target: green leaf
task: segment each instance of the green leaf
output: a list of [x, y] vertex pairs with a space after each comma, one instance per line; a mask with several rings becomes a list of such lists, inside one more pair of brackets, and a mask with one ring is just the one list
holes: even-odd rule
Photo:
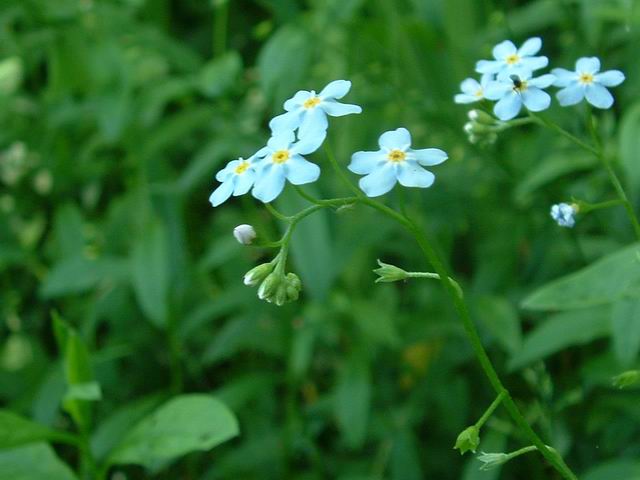
[[370, 411], [371, 393], [371, 380], [368, 363], [361, 356], [354, 355], [342, 366], [337, 383], [334, 400], [334, 409], [337, 422], [343, 437], [348, 446], [355, 449], [361, 447], [366, 437]]
[[109, 464], [138, 464], [151, 468], [193, 451], [206, 451], [236, 436], [239, 432], [237, 420], [231, 411], [222, 403], [213, 397], [205, 395], [194, 394], [180, 396], [172, 399], [160, 407], [133, 427], [109, 457]]
[[622, 366], [630, 366], [636, 358], [640, 349], [640, 298], [622, 298], [613, 304], [611, 330], [613, 345], [613, 349]]
[[608, 335], [610, 331], [610, 307], [599, 307], [560, 313], [551, 316], [526, 336], [521, 349], [510, 359], [509, 368], [515, 370], [535, 361], [543, 359], [567, 347], [586, 344], [598, 338]]
[[96, 382], [89, 382], [85, 383], [80, 383], [69, 386], [65, 396], [65, 401], [70, 400], [74, 400], [97, 401], [102, 399], [102, 394], [100, 385]]
[[132, 281], [137, 300], [146, 316], [156, 327], [163, 328], [166, 324], [168, 312], [169, 268], [168, 259], [168, 245], [166, 232], [162, 224], [157, 221], [148, 225], [137, 240], [133, 248], [131, 256]]
[[0, 449], [16, 447], [25, 444], [55, 439], [60, 437], [60, 433], [45, 426], [34, 422], [7, 410], [0, 410]]
[[0, 451], [0, 479], [13, 480], [76, 480], [76, 477], [70, 468], [59, 459], [53, 450], [48, 444], [41, 443]]
[[94, 288], [101, 282], [122, 278], [125, 274], [125, 265], [123, 261], [117, 258], [111, 258], [107, 257], [94, 260], [77, 256], [62, 259], [54, 265], [45, 278], [40, 291], [44, 298], [53, 298], [66, 295], [84, 293]]
[[520, 349], [522, 342], [522, 335], [519, 317], [516, 310], [512, 304], [503, 298], [499, 297], [485, 296], [479, 298], [473, 302], [474, 312], [475, 316], [486, 330], [494, 337], [504, 350], [510, 353], [514, 353]]
[[613, 302], [630, 292], [637, 292], [640, 282], [640, 263], [637, 256], [638, 244], [634, 244], [604, 257], [584, 269], [548, 283], [528, 296], [522, 303], [523, 308], [534, 310], [566, 310], [584, 308]]
[[640, 170], [637, 165], [637, 154], [640, 149], [640, 103], [635, 103], [632, 107], [627, 110], [620, 123], [618, 145], [619, 143], [619, 155], [621, 163], [627, 178], [631, 193], [635, 198], [640, 192]]
[[205, 95], [212, 98], [222, 95], [233, 86], [242, 70], [242, 60], [240, 56], [237, 52], [233, 51], [227, 53], [220, 57], [214, 59], [206, 64], [200, 74], [199, 81], [200, 90]]

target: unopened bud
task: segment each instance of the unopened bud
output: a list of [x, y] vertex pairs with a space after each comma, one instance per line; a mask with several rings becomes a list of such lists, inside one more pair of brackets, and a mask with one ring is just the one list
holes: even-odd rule
[[489, 114], [481, 110], [474, 109], [468, 112], [468, 118], [473, 121], [477, 123], [488, 125], [496, 125], [496, 119]]
[[254, 229], [251, 225], [243, 224], [235, 227], [233, 231], [234, 236], [238, 242], [244, 245], [250, 245], [256, 237], [256, 233]]
[[246, 273], [243, 280], [245, 285], [254, 286], [260, 284], [272, 271], [274, 267], [271, 263], [265, 263], [255, 267]]
[[480, 442], [479, 433], [479, 429], [474, 425], [467, 428], [460, 433], [457, 438], [454, 448], [459, 450], [461, 455], [462, 455], [468, 451], [475, 453], [478, 446]]
[[380, 277], [376, 279], [375, 283], [386, 282], [393, 282], [408, 279], [408, 273], [400, 268], [393, 265], [384, 263], [379, 260], [378, 261], [380, 268], [374, 270], [374, 272]]
[[284, 278], [281, 273], [276, 271], [269, 274], [264, 280], [261, 284], [258, 290], [258, 297], [263, 300], [271, 301], [272, 298], [276, 293], [281, 283]]
[[640, 370], [632, 370], [621, 373], [613, 378], [613, 386], [622, 389], [637, 384], [640, 380]]

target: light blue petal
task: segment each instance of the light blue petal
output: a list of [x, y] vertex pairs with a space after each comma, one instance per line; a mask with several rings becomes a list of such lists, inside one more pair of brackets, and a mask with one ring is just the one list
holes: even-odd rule
[[316, 181], [320, 174], [320, 168], [315, 164], [308, 161], [299, 155], [294, 155], [284, 164], [286, 178], [294, 185], [300, 185], [310, 183]]
[[550, 106], [551, 98], [547, 93], [540, 89], [536, 87], [530, 87], [525, 91], [521, 94], [522, 100], [527, 109], [533, 112], [538, 112], [546, 109]]
[[614, 101], [613, 97], [610, 93], [605, 87], [601, 85], [596, 83], [592, 83], [586, 87], [585, 95], [588, 102], [592, 105], [598, 108], [603, 109], [608, 109], [613, 105]]
[[492, 100], [498, 100], [502, 98], [513, 89], [513, 84], [505, 82], [494, 81], [489, 83], [485, 89], [484, 94], [485, 98]]
[[494, 47], [492, 51], [493, 56], [497, 60], [502, 60], [506, 57], [513, 54], [517, 53], [517, 49], [515, 45], [509, 40], [505, 40]]
[[235, 179], [231, 178], [227, 181], [226, 181], [217, 187], [210, 196], [209, 200], [213, 207], [215, 207], [226, 201], [231, 195], [234, 189], [234, 180]]
[[334, 101], [326, 101], [322, 103], [317, 107], [325, 111], [328, 115], [336, 117], [343, 116], [351, 114], [358, 114], [362, 112], [362, 108], [360, 106], [352, 104], [345, 104]]
[[290, 152], [293, 154], [299, 154], [306, 155], [315, 152], [322, 144], [326, 138], [327, 132], [326, 130], [313, 130], [306, 134], [306, 136], [302, 136], [302, 130], [300, 130], [300, 140], [291, 146]]
[[622, 71], [616, 70], [611, 70], [594, 75], [594, 80], [602, 85], [606, 87], [614, 87], [619, 85], [625, 80], [625, 76]]
[[284, 169], [280, 165], [276, 166], [272, 165], [264, 169], [260, 177], [258, 178], [252, 191], [253, 196], [265, 203], [271, 202], [273, 200], [281, 193], [284, 187], [285, 179]]
[[522, 57], [528, 56], [532, 56], [539, 52], [541, 48], [542, 44], [542, 40], [538, 37], [533, 37], [526, 40], [524, 44], [518, 50], [518, 55]]
[[404, 149], [408, 148], [411, 144], [411, 137], [409, 131], [405, 128], [402, 127], [395, 130], [384, 132], [379, 138], [379, 144], [380, 148], [395, 149]]
[[532, 76], [532, 70], [522, 65], [514, 65], [509, 68], [502, 71], [497, 75], [497, 81], [508, 83], [513, 86], [512, 76], [515, 75], [521, 79], [519, 80], [529, 80]]
[[417, 163], [411, 162], [405, 162], [399, 166], [396, 172], [397, 178], [401, 185], [408, 187], [413, 187], [428, 188], [434, 183], [435, 175], [419, 166]]
[[434, 148], [427, 148], [425, 149], [416, 149], [418, 150], [409, 149], [408, 153], [410, 153], [410, 158], [417, 160], [418, 163], [424, 166], [430, 166], [437, 165], [442, 163], [448, 159], [447, 153], [440, 149]]
[[217, 181], [222, 182], [226, 181], [230, 177], [234, 175], [234, 170], [240, 162], [239, 158], [238, 160], [234, 160], [229, 162], [224, 168], [217, 172], [215, 177]]
[[545, 74], [533, 79], [528, 80], [528, 85], [539, 88], [546, 88], [552, 85], [556, 78], [553, 74]]
[[531, 70], [529, 71], [534, 71], [543, 68], [547, 66], [549, 62], [547, 56], [539, 56], [537, 57], [528, 57], [521, 59], [521, 60], [518, 66], [524, 68]]
[[460, 94], [456, 94], [454, 97], [454, 102], [458, 104], [467, 104], [475, 102], [482, 100], [482, 97], [474, 96], [476, 95]]
[[497, 73], [502, 70], [505, 66], [502, 61], [481, 60], [476, 63], [475, 69], [478, 73], [489, 74], [493, 74]]
[[376, 197], [384, 194], [391, 190], [397, 181], [395, 172], [389, 161], [376, 170], [360, 179], [359, 186], [368, 197]]
[[288, 149], [295, 139], [295, 135], [293, 130], [287, 129], [278, 130], [274, 131], [270, 139], [268, 140], [267, 145], [271, 151], [284, 150]]
[[573, 83], [575, 84], [569, 86], [562, 89], [557, 92], [556, 97], [561, 106], [569, 106], [574, 105], [582, 101], [584, 97], [585, 92], [585, 88], [577, 83]]
[[284, 109], [287, 111], [291, 111], [302, 105], [306, 100], [312, 96], [312, 92], [301, 90], [296, 93], [293, 97], [284, 102]]
[[491, 73], [484, 73], [481, 77], [480, 84], [483, 89], [486, 88], [487, 85], [494, 80], [495, 75]]
[[562, 68], [554, 68], [551, 73], [556, 77], [553, 85], [557, 87], [567, 87], [572, 83], [577, 81], [577, 75], [575, 72]]
[[510, 92], [505, 95], [498, 101], [494, 107], [494, 112], [499, 119], [504, 121], [509, 120], [517, 116], [522, 106], [522, 101], [520, 95], [514, 92]]
[[347, 168], [354, 173], [364, 175], [370, 173], [386, 161], [386, 155], [383, 151], [372, 152], [360, 151], [354, 153], [351, 158], [351, 162]]
[[296, 109], [277, 116], [272, 119], [269, 123], [269, 127], [274, 135], [281, 131], [292, 131], [298, 128], [302, 121], [302, 116], [305, 110], [301, 106]]
[[[326, 113], [319, 107], [316, 107], [305, 111], [298, 132], [299, 138], [314, 137], [327, 131], [328, 122]], [[304, 153], [310, 153], [309, 151]]]
[[233, 192], [233, 196], [238, 196], [246, 194], [250, 190], [254, 183], [256, 178], [256, 173], [254, 170], [250, 169], [241, 174], [236, 176], [235, 185]]
[[480, 83], [476, 80], [472, 78], [467, 78], [461, 82], [460, 86], [460, 90], [464, 93], [468, 95], [474, 95], [481, 87]]
[[345, 96], [349, 91], [351, 87], [351, 82], [346, 80], [335, 80], [326, 85], [319, 94], [318, 96], [322, 98], [323, 100], [328, 99], [339, 99]]
[[576, 63], [576, 71], [579, 73], [588, 73], [593, 74], [597, 73], [600, 69], [600, 60], [596, 57], [583, 57], [578, 59]]

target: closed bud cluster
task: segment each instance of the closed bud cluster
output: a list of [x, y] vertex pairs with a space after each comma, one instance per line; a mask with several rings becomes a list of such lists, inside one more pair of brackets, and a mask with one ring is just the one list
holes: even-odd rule
[[243, 280], [245, 285], [250, 286], [255, 286], [263, 282], [268, 275], [272, 272], [274, 267], [273, 263], [265, 263], [255, 267], [246, 273]]
[[479, 432], [479, 428], [474, 425], [467, 428], [460, 433], [457, 438], [454, 448], [459, 450], [461, 455], [462, 455], [468, 451], [475, 453], [478, 446], [480, 442]]
[[613, 378], [613, 386], [622, 389], [640, 383], [640, 370], [629, 370], [618, 375]]
[[468, 140], [473, 144], [487, 145], [495, 143], [497, 139], [497, 134], [500, 130], [500, 126], [497, 120], [489, 114], [481, 110], [475, 109], [468, 112], [469, 121], [464, 126], [464, 130], [468, 137]]
[[384, 263], [379, 260], [378, 261], [380, 268], [374, 270], [374, 272], [380, 277], [376, 279], [376, 283], [385, 282], [393, 282], [407, 279], [409, 276], [407, 272], [400, 268], [393, 265]]
[[276, 270], [268, 275], [261, 284], [258, 290], [258, 297], [263, 300], [281, 306], [287, 303], [295, 301], [298, 299], [301, 288], [301, 282], [298, 276], [292, 272], [285, 275], [281, 272]]

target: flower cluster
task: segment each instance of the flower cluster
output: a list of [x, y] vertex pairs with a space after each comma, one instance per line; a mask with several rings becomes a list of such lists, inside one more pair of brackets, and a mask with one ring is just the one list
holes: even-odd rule
[[253, 196], [265, 203], [271, 202], [282, 192], [286, 180], [295, 185], [311, 183], [318, 179], [320, 172], [319, 166], [307, 160], [303, 156], [315, 152], [325, 140], [328, 126], [327, 116], [341, 116], [361, 112], [361, 107], [337, 102], [351, 89], [351, 82], [344, 80], [337, 80], [330, 83], [318, 93], [314, 91], [300, 91], [284, 103], [285, 113], [274, 118], [270, 121], [271, 136], [266, 145], [248, 159], [239, 158], [228, 163], [226, 167], [217, 173], [216, 178], [221, 183], [208, 198], [214, 207], [220, 205], [232, 195], [236, 196], [245, 194], [251, 190]]
[[519, 114], [523, 106], [532, 113], [542, 111], [550, 107], [551, 97], [544, 90], [552, 85], [561, 88], [556, 95], [561, 106], [575, 105], [584, 99], [596, 108], [606, 109], [611, 107], [614, 99], [606, 87], [615, 87], [624, 81], [624, 75], [618, 70], [600, 72], [600, 61], [595, 57], [584, 57], [577, 60], [574, 71], [556, 68], [549, 73], [534, 77], [534, 72], [547, 66], [549, 62], [547, 56], [536, 56], [541, 49], [543, 43], [539, 37], [529, 38], [519, 49], [509, 40], [504, 41], [495, 46], [492, 51], [494, 60], [479, 60], [476, 65], [476, 71], [482, 74], [480, 81], [470, 78], [464, 80], [460, 87], [462, 92], [454, 97], [455, 102], [465, 104], [485, 100], [497, 101], [492, 110], [501, 121], [511, 120]]

